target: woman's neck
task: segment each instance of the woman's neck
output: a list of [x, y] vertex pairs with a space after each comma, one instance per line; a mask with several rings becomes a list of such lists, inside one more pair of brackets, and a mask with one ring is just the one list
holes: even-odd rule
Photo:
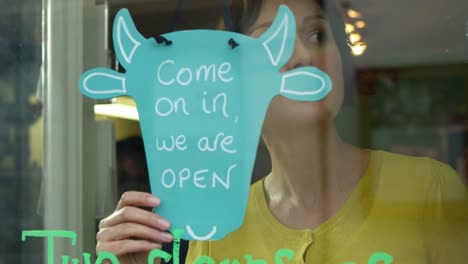
[[286, 203], [289, 208], [295, 208], [312, 211], [317, 210], [322, 210], [324, 205], [328, 207], [340, 207], [350, 194], [366, 170], [368, 165], [369, 155], [368, 151], [362, 150], [344, 142], [339, 136], [334, 126], [317, 130], [305, 132], [298, 130], [289, 136], [276, 139], [271, 138], [265, 139], [272, 159], [272, 171], [265, 181], [268, 201]]

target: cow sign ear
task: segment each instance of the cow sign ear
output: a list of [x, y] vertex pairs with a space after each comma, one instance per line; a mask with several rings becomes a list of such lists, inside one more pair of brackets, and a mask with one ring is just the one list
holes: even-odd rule
[[280, 94], [292, 100], [303, 101], [319, 101], [326, 97], [330, 92], [332, 88], [332, 82], [328, 74], [315, 67], [302, 67], [282, 74], [282, 79], [280, 91]]
[[113, 39], [115, 51], [118, 59], [121, 65], [126, 68], [132, 63], [135, 53], [145, 39], [138, 31], [127, 9], [123, 9], [118, 12], [115, 19], [113, 31]]
[[274, 21], [268, 30], [259, 38], [273, 66], [277, 67], [281, 67], [286, 64], [292, 55], [294, 49], [295, 43], [296, 25], [294, 16], [291, 10], [285, 5], [281, 5], [278, 13]]
[[98, 68], [89, 71], [82, 75], [79, 82], [80, 89], [83, 94], [91, 98], [98, 99], [108, 99], [113, 98], [118, 96], [127, 95], [126, 79], [124, 74], [119, 73], [108, 69], [102, 68]]

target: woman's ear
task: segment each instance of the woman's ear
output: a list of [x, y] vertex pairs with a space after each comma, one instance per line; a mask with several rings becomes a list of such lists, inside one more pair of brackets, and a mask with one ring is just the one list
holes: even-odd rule
[[138, 31], [127, 9], [121, 9], [117, 14], [115, 18], [113, 30], [113, 36], [114, 48], [118, 59], [121, 65], [125, 68], [132, 64], [135, 53], [145, 39]]
[[280, 68], [288, 62], [293, 53], [295, 44], [296, 32], [296, 27], [295, 18], [291, 10], [285, 5], [281, 5], [278, 13], [274, 21], [268, 30], [258, 38], [261, 42], [273, 66]]

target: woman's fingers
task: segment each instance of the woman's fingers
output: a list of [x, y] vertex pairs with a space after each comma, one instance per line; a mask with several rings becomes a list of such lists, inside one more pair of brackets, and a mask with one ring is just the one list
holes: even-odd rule
[[115, 212], [110, 216], [102, 220], [99, 225], [100, 229], [114, 226], [119, 224], [128, 222], [135, 223], [143, 225], [165, 231], [170, 227], [170, 223], [166, 220], [160, 216], [154, 213], [135, 207], [125, 207]]
[[124, 193], [118, 203], [116, 210], [118, 210], [128, 206], [137, 207], [143, 207], [152, 208], [156, 207], [160, 205], [160, 200], [158, 197], [154, 196], [149, 193], [132, 191], [129, 191]]
[[138, 240], [146, 240], [150, 242], [161, 243], [168, 243], [172, 241], [173, 237], [171, 234], [164, 232], [145, 226], [133, 223], [123, 223], [109, 228], [104, 228], [99, 231], [97, 235], [97, 241], [106, 242], [110, 242], [114, 241], [131, 239]]
[[114, 213], [99, 222], [99, 231], [96, 237], [97, 241], [96, 252], [110, 252], [116, 256], [125, 263], [135, 263], [131, 258], [145, 254], [155, 249], [162, 247], [162, 243], [173, 241], [173, 236], [166, 232], [170, 227], [170, 223], [161, 216], [141, 208], [154, 208], [160, 206], [160, 199], [148, 193], [138, 192], [125, 192], [122, 196]]

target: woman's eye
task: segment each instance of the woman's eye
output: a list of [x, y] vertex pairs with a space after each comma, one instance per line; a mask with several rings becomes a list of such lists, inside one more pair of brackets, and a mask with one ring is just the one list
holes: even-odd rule
[[318, 44], [322, 44], [324, 41], [324, 34], [323, 30], [318, 30], [310, 33], [306, 36], [306, 40], [311, 43]]

